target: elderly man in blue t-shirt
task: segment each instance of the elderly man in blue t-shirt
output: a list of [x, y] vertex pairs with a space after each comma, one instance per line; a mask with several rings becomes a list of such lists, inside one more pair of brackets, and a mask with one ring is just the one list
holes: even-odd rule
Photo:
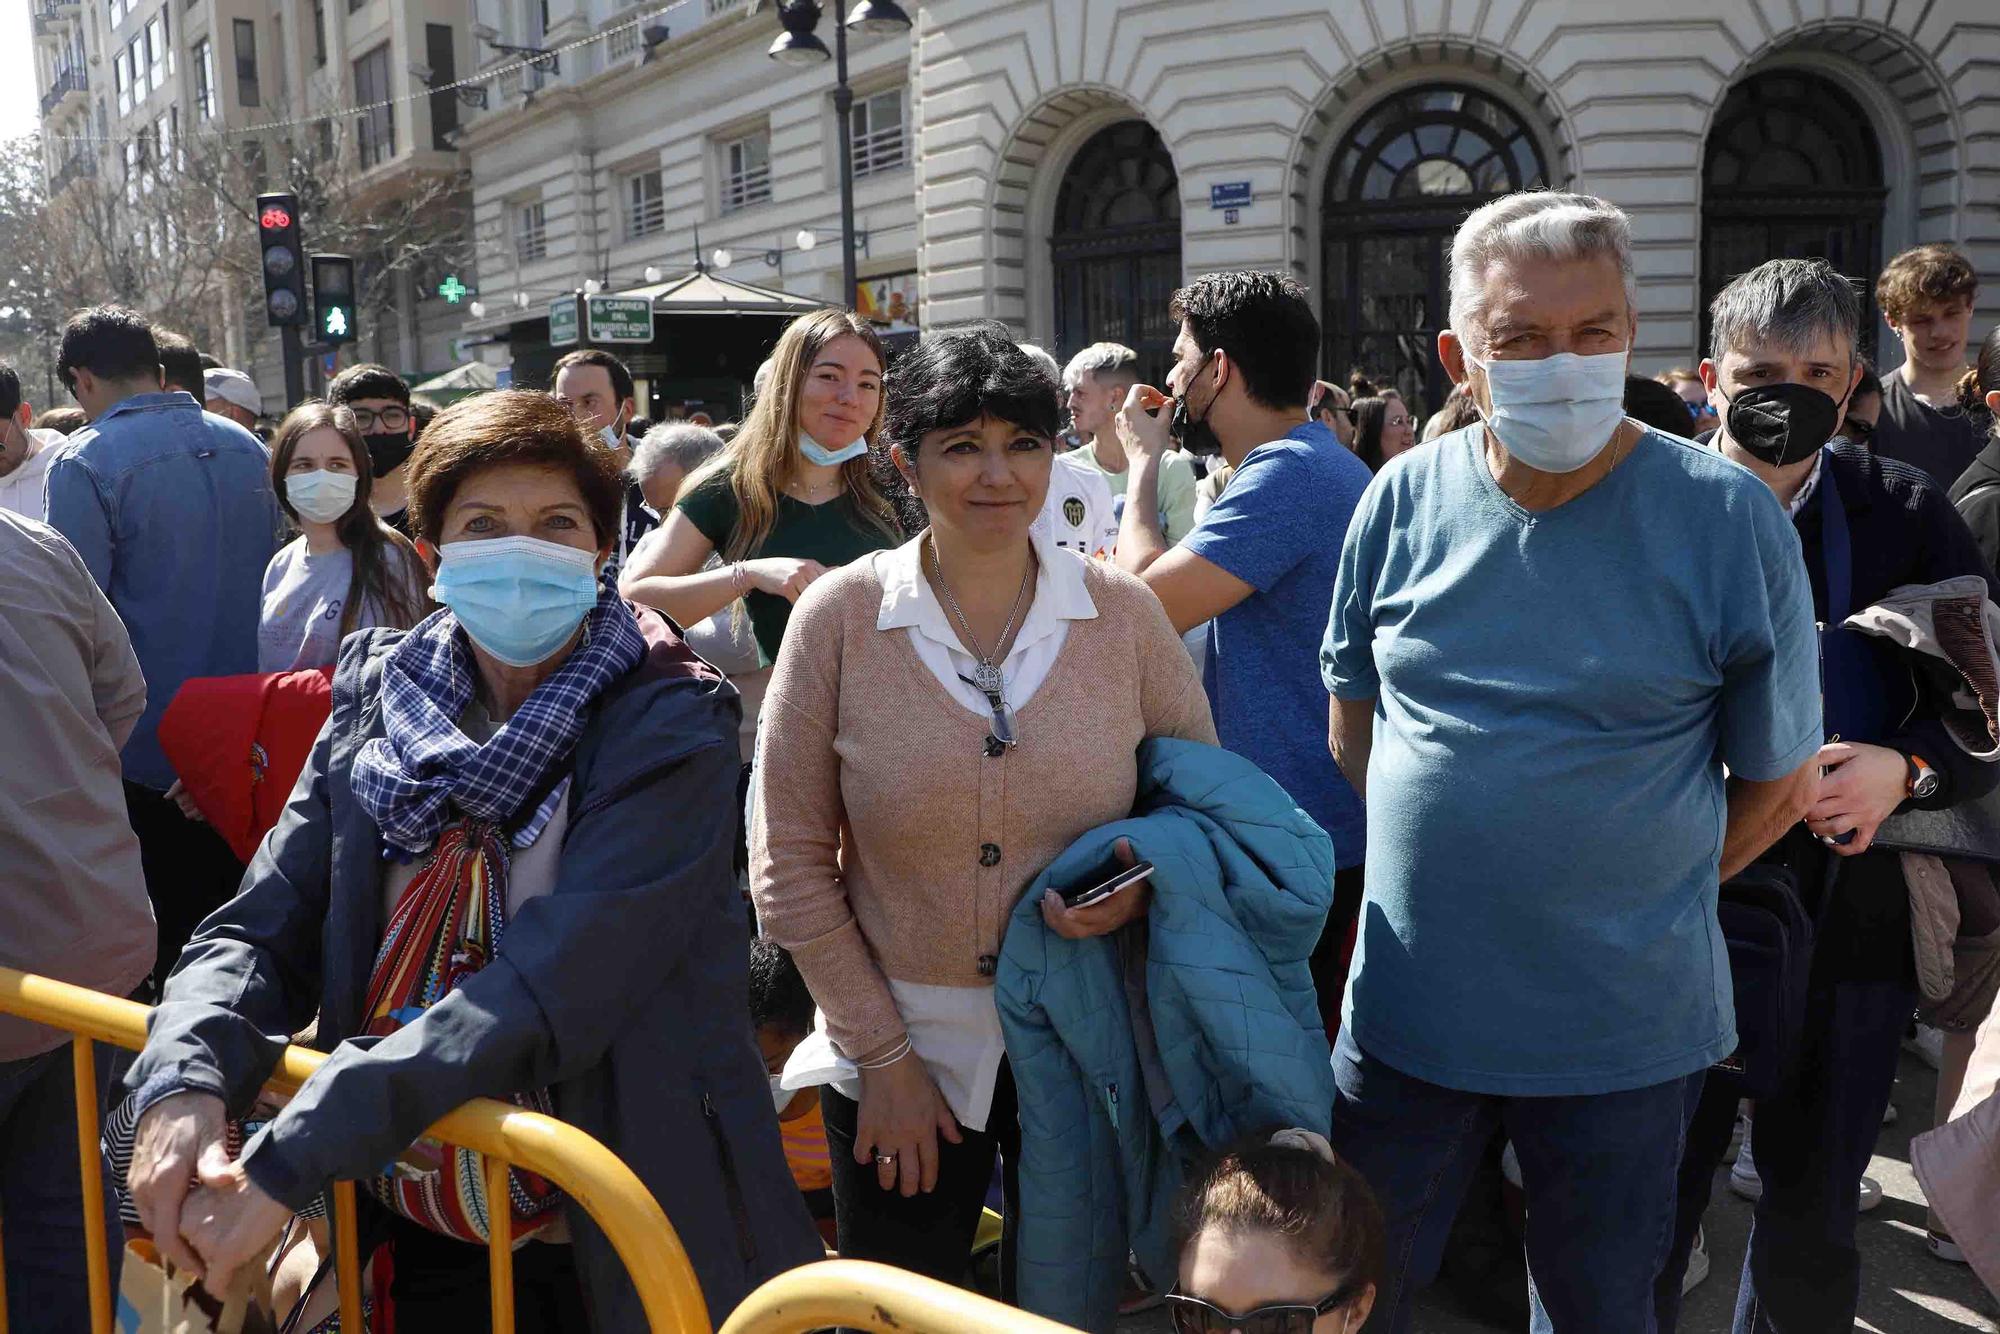
[[1335, 1142], [1379, 1192], [1390, 1224], [1389, 1329], [1408, 1328], [1410, 1292], [1430, 1278], [1469, 1173], [1496, 1127], [1515, 1144], [1528, 1198], [1528, 1254], [1536, 1330], [1653, 1330], [1653, 1286], [1669, 1248], [1682, 1137], [1707, 1068], [1736, 1045], [1728, 961], [1716, 914], [1717, 888], [1807, 812], [1822, 737], [1812, 596], [1787, 514], [1755, 476], [1711, 452], [1624, 419], [1621, 400], [1636, 320], [1628, 219], [1596, 198], [1539, 191], [1506, 197], [1473, 213], [1452, 245], [1451, 327], [1438, 337], [1444, 368], [1468, 387], [1484, 421], [1395, 459], [1372, 484], [1347, 535], [1322, 661], [1335, 759], [1368, 800], [1370, 856], [1358, 951], [1336, 1055]]

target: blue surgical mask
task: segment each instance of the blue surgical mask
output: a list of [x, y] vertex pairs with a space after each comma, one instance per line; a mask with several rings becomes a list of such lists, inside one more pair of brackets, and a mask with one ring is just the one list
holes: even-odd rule
[[491, 539], [459, 541], [443, 545], [431, 596], [452, 612], [473, 641], [496, 659], [511, 666], [526, 667], [545, 661], [568, 641], [600, 596], [595, 553], [530, 537], [516, 536]]
[[1583, 468], [1605, 448], [1624, 415], [1623, 402], [1628, 354], [1627, 350], [1591, 355], [1560, 353], [1536, 360], [1494, 360], [1482, 363], [1467, 355], [1467, 362], [1485, 369], [1493, 409], [1484, 415], [1488, 426], [1508, 453], [1534, 470], [1564, 475]]
[[808, 433], [801, 431], [799, 438], [801, 451], [809, 461], [820, 466], [836, 466], [860, 457], [867, 453], [868, 445], [865, 436], [842, 448], [831, 450], [822, 445]]

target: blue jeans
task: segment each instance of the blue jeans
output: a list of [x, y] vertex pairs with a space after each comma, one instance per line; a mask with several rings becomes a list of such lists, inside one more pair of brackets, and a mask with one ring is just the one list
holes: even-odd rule
[[[0, 1063], [0, 1217], [5, 1223], [5, 1283], [9, 1328], [49, 1334], [87, 1334], [91, 1327], [71, 1048], [67, 1044], [40, 1056]], [[103, 1173], [104, 1197], [93, 1204], [105, 1213], [110, 1242], [110, 1286], [116, 1292], [122, 1248], [107, 1167]], [[95, 1045], [100, 1111], [112, 1085], [116, 1049], [101, 1043]]]
[[1653, 1289], [1673, 1236], [1676, 1177], [1686, 1127], [1705, 1072], [1630, 1091], [1578, 1096], [1499, 1096], [1453, 1090], [1418, 1079], [1366, 1054], [1344, 1028], [1333, 1052], [1337, 1086], [1332, 1143], [1372, 1184], [1388, 1224], [1385, 1284], [1379, 1300], [1388, 1334], [1409, 1330], [1414, 1293], [1435, 1278], [1449, 1230], [1480, 1154], [1496, 1128], [1504, 1128], [1516, 1150], [1528, 1199], [1527, 1250], [1534, 1332], [1615, 1330], [1646, 1334], [1654, 1330]]
[[[1735, 1334], [1852, 1329], [1860, 1283], [1860, 1255], [1855, 1239], [1860, 1179], [1870, 1161], [1894, 1081], [1900, 1041], [1918, 1000], [1913, 989], [1900, 981], [1814, 981], [1796, 1072], [1776, 1096], [1758, 1101], [1752, 1123], [1751, 1151], [1764, 1191], [1756, 1204], [1733, 1326]], [[1670, 1333], [1677, 1323], [1680, 1276], [1731, 1132], [1738, 1100], [1731, 1080], [1717, 1079], [1702, 1103], [1689, 1134], [1681, 1180], [1680, 1223], [1658, 1293], [1659, 1328]]]

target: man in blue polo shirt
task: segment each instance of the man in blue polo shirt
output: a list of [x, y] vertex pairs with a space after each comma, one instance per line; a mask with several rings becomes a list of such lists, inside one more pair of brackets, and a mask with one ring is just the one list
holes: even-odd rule
[[1453, 242], [1451, 327], [1438, 340], [1444, 368], [1467, 385], [1484, 421], [1395, 459], [1372, 484], [1347, 535], [1322, 660], [1334, 754], [1368, 799], [1370, 856], [1359, 946], [1336, 1055], [1335, 1145], [1373, 1184], [1389, 1221], [1388, 1330], [1408, 1328], [1411, 1292], [1429, 1280], [1480, 1148], [1504, 1127], [1520, 1159], [1528, 1203], [1527, 1249], [1537, 1330], [1653, 1330], [1653, 1285], [1668, 1255], [1683, 1137], [1707, 1068], [1736, 1046], [1727, 955], [1716, 917], [1717, 887], [1804, 815], [1816, 783], [1821, 723], [1813, 602], [1785, 510], [1746, 468], [1624, 418], [1621, 401], [1636, 318], [1629, 224], [1617, 208], [1589, 196], [1537, 192], [1508, 196], [1473, 213]]
[[[1337, 1019], [1346, 941], [1361, 899], [1366, 829], [1360, 798], [1329, 757], [1319, 732], [1325, 697], [1315, 666], [1337, 568], [1340, 543], [1370, 473], [1321, 421], [1306, 422], [1305, 403], [1317, 365], [1320, 327], [1298, 282], [1272, 273], [1222, 272], [1205, 275], [1174, 294], [1169, 311], [1180, 327], [1166, 396], [1146, 385], [1133, 386], [1114, 422], [1131, 465], [1115, 560], [1148, 582], [1179, 632], [1209, 623], [1205, 682], [1221, 745], [1257, 763], [1332, 837], [1338, 871], [1333, 908], [1311, 961], [1322, 1014]], [[1176, 434], [1197, 454], [1217, 455], [1235, 470], [1218, 500], [1179, 544], [1168, 546], [1161, 521], [1161, 463]]]

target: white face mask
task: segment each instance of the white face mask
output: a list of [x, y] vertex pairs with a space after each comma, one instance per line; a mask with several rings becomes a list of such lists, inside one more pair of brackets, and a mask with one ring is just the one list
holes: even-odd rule
[[352, 473], [336, 473], [321, 469], [302, 473], [288, 474], [285, 479], [286, 497], [292, 507], [303, 519], [318, 523], [332, 523], [343, 517], [353, 507], [358, 485], [358, 478]]
[[1485, 370], [1493, 410], [1483, 414], [1490, 429], [1509, 454], [1530, 467], [1543, 472], [1565, 474], [1581, 469], [1604, 449], [1624, 416], [1623, 401], [1629, 350], [1592, 355], [1561, 353], [1537, 360], [1493, 360], [1481, 363], [1467, 354], [1466, 361]]

